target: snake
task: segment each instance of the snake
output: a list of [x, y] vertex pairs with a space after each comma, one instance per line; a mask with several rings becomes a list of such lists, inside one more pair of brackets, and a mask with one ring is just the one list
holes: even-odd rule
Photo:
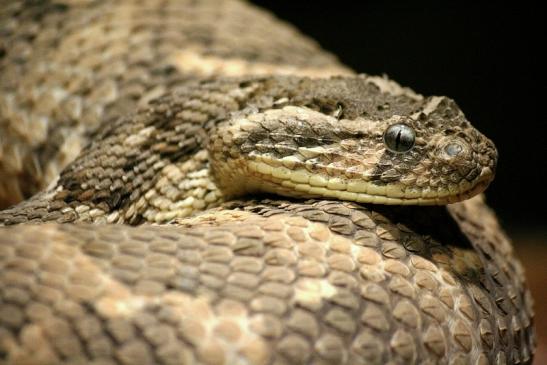
[[453, 100], [443, 96], [423, 96], [385, 76], [358, 74], [293, 27], [248, 2], [233, 0], [123, 0], [47, 0], [39, 1], [10, 1], [0, 6], [0, 206], [0, 289], [0, 364], [531, 364], [535, 347], [533, 301], [511, 243], [482, 194], [494, 177], [498, 158], [495, 144], [473, 127]]

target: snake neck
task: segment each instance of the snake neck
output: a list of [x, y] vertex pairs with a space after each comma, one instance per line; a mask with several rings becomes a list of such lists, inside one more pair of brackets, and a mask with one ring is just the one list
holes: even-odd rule
[[[79, 157], [66, 167], [48, 190], [10, 209], [0, 212], [0, 224], [10, 224], [26, 222], [61, 221], [87, 221], [137, 224], [150, 219], [145, 214], [150, 207], [161, 206], [166, 210], [166, 203], [159, 195], [164, 193], [177, 203], [176, 207], [167, 207], [174, 212], [187, 211], [189, 199], [202, 181], [199, 176], [207, 166], [200, 151], [207, 143], [208, 135], [217, 123], [242, 107], [259, 86], [259, 82], [242, 85], [236, 80], [190, 85], [164, 97], [155, 100], [135, 113], [119, 119], [111, 125], [103, 125], [91, 144], [83, 150]], [[190, 202], [190, 207], [199, 208], [203, 206]], [[156, 194], [154, 188], [161, 190], [161, 194]]]
[[222, 202], [226, 194], [219, 189], [210, 172], [209, 155], [206, 148], [213, 133], [218, 133], [217, 125], [248, 108], [254, 109], [270, 107], [279, 94], [286, 95], [286, 88], [297, 82], [296, 78], [280, 84], [273, 78], [238, 78], [204, 82], [192, 83], [153, 101], [147, 106], [108, 125], [103, 125], [93, 140], [72, 163], [67, 166], [47, 190], [9, 209], [0, 212], [0, 226], [28, 222], [40, 223], [47, 221], [70, 222], [74, 221], [139, 224], [145, 222], [164, 222], [177, 218], [184, 217]]

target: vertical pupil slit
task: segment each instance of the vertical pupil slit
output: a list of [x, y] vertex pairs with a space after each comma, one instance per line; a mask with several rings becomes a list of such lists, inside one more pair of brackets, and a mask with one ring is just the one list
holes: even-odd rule
[[404, 124], [399, 123], [391, 126], [384, 132], [384, 136], [383, 138], [385, 146], [391, 151], [397, 153], [401, 153], [406, 152], [413, 148], [415, 141], [415, 131], [410, 127]]
[[396, 139], [395, 142], [396, 148], [397, 150], [400, 144], [401, 136], [402, 132], [400, 129], [397, 133]]

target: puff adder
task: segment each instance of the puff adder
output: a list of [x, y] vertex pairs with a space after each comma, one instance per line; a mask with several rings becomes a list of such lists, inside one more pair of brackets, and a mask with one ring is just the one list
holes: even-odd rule
[[10, 2], [0, 8], [0, 73], [0, 204], [6, 206], [27, 199], [1, 212], [0, 241], [0, 363], [13, 364], [493, 364], [532, 363], [534, 344], [532, 301], [510, 243], [480, 194], [493, 179], [498, 155], [492, 142], [475, 129], [449, 97], [424, 97], [384, 77], [357, 75], [288, 25], [249, 4], [236, 1], [81, 1]]

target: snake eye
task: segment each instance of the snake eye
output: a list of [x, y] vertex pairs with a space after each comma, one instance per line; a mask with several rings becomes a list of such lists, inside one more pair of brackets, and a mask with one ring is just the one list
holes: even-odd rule
[[401, 153], [409, 151], [414, 145], [415, 141], [415, 131], [410, 127], [404, 124], [394, 124], [387, 128], [384, 134], [384, 142], [387, 148], [392, 152]]

